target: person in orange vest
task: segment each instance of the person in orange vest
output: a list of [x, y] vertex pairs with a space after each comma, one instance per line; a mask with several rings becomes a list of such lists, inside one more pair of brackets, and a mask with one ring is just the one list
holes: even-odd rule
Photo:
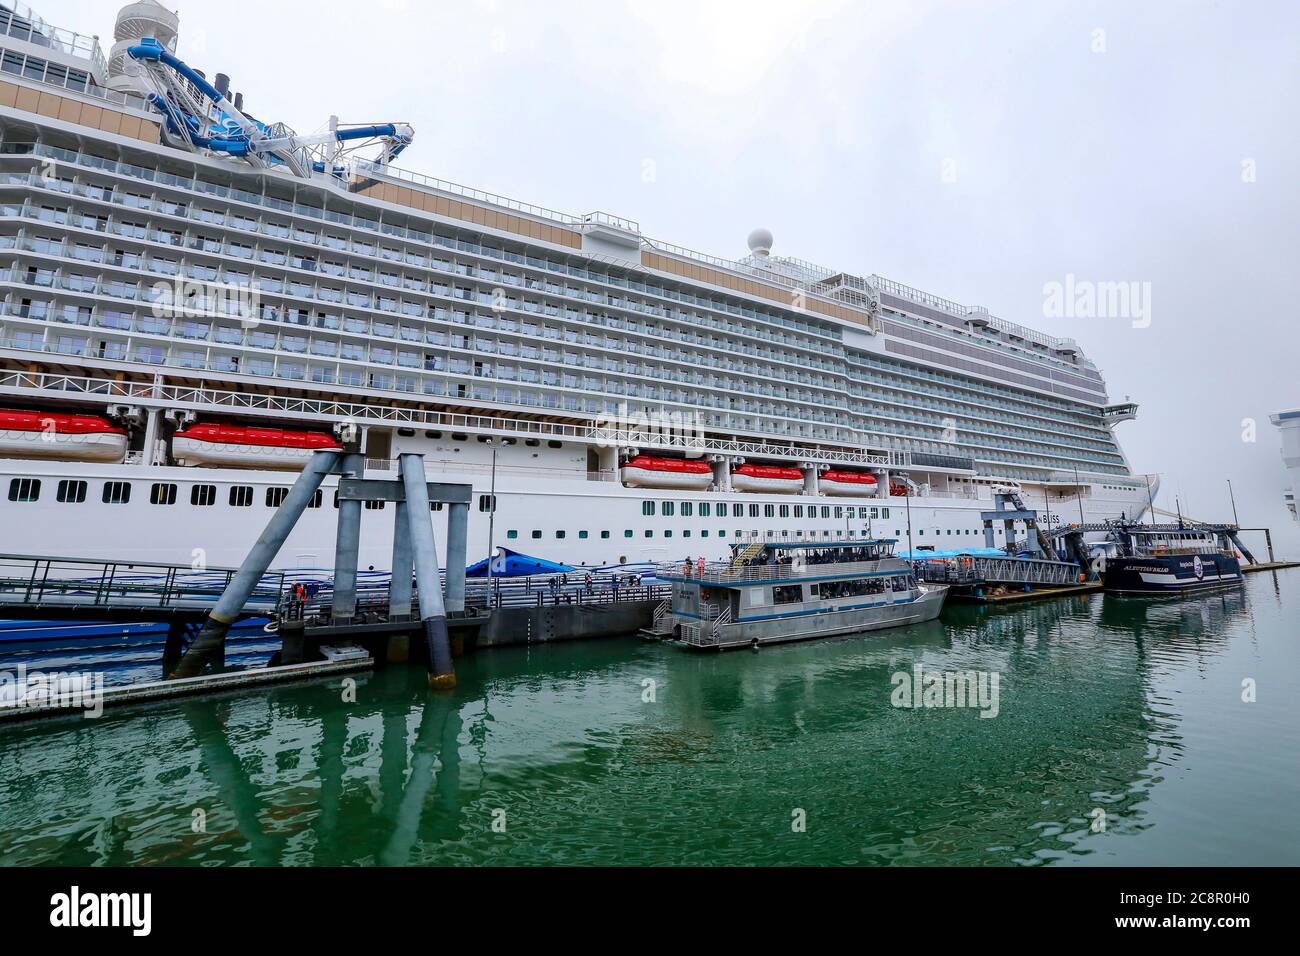
[[696, 567], [697, 571], [697, 575], [702, 577], [705, 574], [706, 562], [704, 557], [700, 556], [697, 560]]

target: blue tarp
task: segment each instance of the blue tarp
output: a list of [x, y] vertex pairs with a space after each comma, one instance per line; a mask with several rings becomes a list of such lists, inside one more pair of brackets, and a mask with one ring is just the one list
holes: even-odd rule
[[[502, 578], [541, 574], [574, 572], [575, 567], [515, 552], [505, 548], [498, 548], [496, 556], [492, 560], [492, 576]], [[486, 578], [488, 574], [488, 558], [469, 566], [466, 570], [466, 578]]]
[[973, 556], [1006, 557], [1008, 556], [1004, 549], [981, 547], [979, 548], [952, 549], [918, 550], [911, 552], [905, 549], [896, 552], [897, 556], [907, 560], [943, 559]]

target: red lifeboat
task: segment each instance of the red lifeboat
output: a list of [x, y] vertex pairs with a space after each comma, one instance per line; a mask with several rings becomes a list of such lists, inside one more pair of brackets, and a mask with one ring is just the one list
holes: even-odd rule
[[712, 468], [706, 461], [664, 458], [639, 455], [626, 462], [622, 469], [622, 481], [628, 487], [663, 488], [686, 490], [707, 490], [713, 482]]
[[878, 486], [878, 481], [875, 475], [867, 472], [854, 472], [830, 470], [821, 475], [819, 484], [822, 492], [829, 496], [859, 496], [876, 495]]
[[331, 434], [323, 432], [287, 430], [224, 424], [192, 424], [172, 437], [172, 455], [179, 464], [290, 470], [301, 469], [316, 450], [341, 450], [341, 445]]
[[99, 416], [20, 410], [0, 409], [0, 457], [32, 458], [120, 463], [126, 451], [128, 442], [126, 430]]
[[744, 492], [783, 493], [800, 493], [804, 487], [804, 475], [799, 469], [773, 466], [745, 464], [735, 469], [732, 474], [732, 487], [736, 490]]

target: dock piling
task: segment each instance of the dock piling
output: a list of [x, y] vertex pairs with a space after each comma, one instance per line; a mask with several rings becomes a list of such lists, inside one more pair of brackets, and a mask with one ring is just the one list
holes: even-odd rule
[[220, 599], [204, 621], [202, 628], [168, 678], [183, 678], [199, 676], [209, 661], [223, 662], [226, 635], [302, 514], [325, 478], [335, 467], [339, 457], [339, 452], [323, 450], [315, 452], [239, 568], [232, 577]]
[[[340, 498], [337, 521], [332, 618], [341, 624], [350, 621], [356, 616], [357, 604], [357, 573], [359, 558], [360, 528], [363, 505], [361, 500]], [[341, 474], [357, 478], [363, 477], [364, 459], [360, 453], [350, 450], [341, 456], [339, 463]]]
[[439, 577], [435, 542], [430, 511], [429, 497], [422, 456], [415, 454], [400, 454], [399, 459], [400, 476], [403, 483], [422, 627], [428, 652], [429, 686], [433, 689], [450, 689], [455, 687], [455, 677], [451, 656], [445, 606]]

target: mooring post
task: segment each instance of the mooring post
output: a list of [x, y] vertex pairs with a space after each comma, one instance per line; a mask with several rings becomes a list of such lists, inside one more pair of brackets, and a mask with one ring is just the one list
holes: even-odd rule
[[231, 580], [186, 653], [169, 676], [175, 678], [199, 676], [207, 662], [214, 658], [223, 659], [226, 634], [323, 481], [337, 464], [339, 452], [323, 450], [315, 452]]
[[406, 502], [400, 501], [395, 503], [394, 535], [391, 567], [392, 566], [389, 594], [389, 620], [409, 620], [412, 610], [412, 581], [413, 563], [409, 521]]
[[449, 513], [448, 526], [446, 588], [446, 608], [448, 612], [463, 612], [465, 608], [465, 580], [469, 510], [468, 504], [448, 504]]
[[[347, 499], [340, 497], [337, 522], [335, 564], [333, 582], [332, 618], [335, 622], [346, 623], [355, 618], [357, 607], [357, 572], [359, 556], [360, 529], [363, 505], [360, 499]], [[340, 473], [346, 477], [362, 478], [364, 471], [364, 457], [353, 448], [349, 448], [340, 458]]]
[[456, 685], [451, 656], [444, 601], [439, 577], [436, 550], [423, 459], [422, 455], [407, 453], [399, 455], [400, 472], [405, 494], [421, 620], [428, 652], [429, 686], [435, 689], [451, 689]]

